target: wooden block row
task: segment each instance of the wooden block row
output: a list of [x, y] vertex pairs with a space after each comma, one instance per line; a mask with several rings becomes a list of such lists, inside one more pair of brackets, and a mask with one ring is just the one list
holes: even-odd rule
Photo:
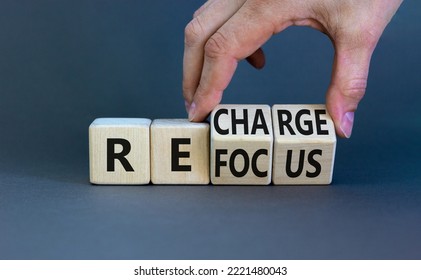
[[330, 184], [332, 179], [336, 142], [336, 138], [333, 123], [324, 105], [275, 105], [271, 108], [266, 105], [218, 105], [211, 114], [210, 123], [192, 123], [184, 119], [160, 119], [152, 121], [147, 119], [101, 118], [94, 121], [89, 128], [90, 180], [92, 184], [148, 184], [151, 180], [152, 184], [208, 184], [243, 185], [266, 185], [272, 182], [277, 185], [316, 184]]
[[94, 184], [147, 184], [151, 181], [155, 184], [209, 184], [209, 123], [192, 123], [185, 119], [159, 119], [152, 122], [148, 119], [101, 118], [96, 120], [89, 126], [90, 174], [90, 181]]

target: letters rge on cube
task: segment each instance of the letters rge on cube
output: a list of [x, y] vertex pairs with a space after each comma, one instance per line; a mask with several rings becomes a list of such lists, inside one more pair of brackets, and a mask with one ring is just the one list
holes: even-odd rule
[[273, 105], [272, 112], [274, 131], [274, 148], [273, 171], [272, 178], [274, 184], [290, 185], [305, 184], [330, 184], [332, 180], [336, 143], [336, 136], [333, 122], [324, 105]]

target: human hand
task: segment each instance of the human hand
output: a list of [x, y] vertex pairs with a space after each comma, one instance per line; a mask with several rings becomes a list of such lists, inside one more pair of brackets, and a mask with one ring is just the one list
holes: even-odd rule
[[282, 31], [291, 25], [312, 27], [326, 34], [333, 43], [335, 50], [331, 82], [326, 95], [327, 108], [335, 124], [336, 132], [339, 136], [350, 138], [354, 120], [354, 112], [365, 93], [371, 56], [384, 29], [391, 19], [403, 0], [210, 0], [194, 13], [193, 19], [185, 28], [185, 46], [183, 68], [183, 93], [190, 121], [202, 121], [221, 100], [223, 92], [228, 85], [235, 71], [239, 60], [246, 58], [248, 62], [258, 69], [265, 65], [265, 57], [260, 47], [273, 35]]

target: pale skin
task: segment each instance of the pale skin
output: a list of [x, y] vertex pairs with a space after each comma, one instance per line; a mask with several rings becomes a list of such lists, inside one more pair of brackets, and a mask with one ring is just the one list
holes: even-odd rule
[[354, 113], [365, 93], [371, 57], [381, 35], [403, 0], [209, 0], [194, 13], [193, 19], [185, 28], [185, 46], [183, 68], [183, 94], [189, 119], [196, 122], [203, 121], [217, 104], [219, 104], [240, 60], [245, 59], [256, 68], [262, 68], [266, 62], [261, 46], [274, 35], [281, 32], [290, 26], [309, 26], [326, 34], [332, 41], [335, 51], [331, 79], [326, 95], [326, 106], [334, 122], [337, 135], [348, 138], [351, 136], [354, 120]]

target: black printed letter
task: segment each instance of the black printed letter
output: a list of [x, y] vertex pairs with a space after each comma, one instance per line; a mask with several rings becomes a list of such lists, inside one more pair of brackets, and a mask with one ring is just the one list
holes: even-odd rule
[[[125, 157], [126, 156], [128, 155], [131, 149], [131, 146], [129, 141], [125, 139], [117, 138], [110, 138], [108, 139], [107, 140], [107, 172], [111, 172], [115, 171], [115, 161], [116, 159], [120, 161], [126, 171], [131, 172], [135, 171], [134, 170], [133, 168]], [[122, 150], [120, 153], [116, 153], [115, 150], [115, 145], [118, 144], [122, 146]]]
[[190, 138], [172, 138], [171, 141], [171, 150], [172, 148], [171, 155], [171, 171], [191, 171], [191, 166], [189, 165], [180, 165], [179, 160], [181, 158], [189, 158], [190, 154], [189, 152], [182, 152], [179, 150], [179, 146], [183, 144], [186, 145], [191, 143], [191, 142]]

